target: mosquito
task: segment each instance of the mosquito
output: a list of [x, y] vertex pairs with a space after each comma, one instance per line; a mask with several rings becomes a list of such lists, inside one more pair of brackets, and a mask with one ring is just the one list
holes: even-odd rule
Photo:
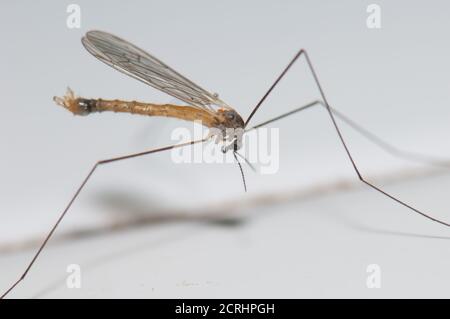
[[[294, 56], [255, 106], [245, 122], [238, 112], [221, 100], [217, 94], [213, 94], [200, 87], [150, 54], [125, 40], [106, 32], [96, 30], [87, 32], [82, 39], [82, 43], [88, 52], [111, 67], [174, 97], [186, 103], [188, 105], [159, 104], [117, 100], [94, 99], [78, 97], [69, 89], [64, 97], [53, 97], [56, 103], [76, 115], [87, 115], [98, 112], [109, 111], [176, 118], [187, 121], [201, 121], [202, 125], [215, 130], [205, 138], [107, 159], [97, 161], [79, 186], [36, 252], [23, 273], [0, 297], [5, 298], [27, 275], [58, 226], [86, 184], [98, 167], [115, 162], [161, 152], [205, 142], [213, 138], [223, 143], [222, 152], [232, 152], [239, 166], [246, 190], [245, 180], [242, 168], [237, 157], [244, 159], [247, 164], [251, 165], [238, 151], [241, 147], [243, 134], [287, 117], [315, 106], [320, 106], [324, 108], [330, 119], [338, 138], [357, 177], [362, 183], [408, 209], [432, 221], [450, 227], [449, 223], [437, 219], [397, 198], [364, 178], [354, 160], [337, 123], [337, 118], [345, 123], [381, 148], [395, 156], [428, 164], [449, 167], [449, 163], [428, 156], [398, 149], [381, 139], [329, 105], [307, 51], [301, 49]], [[295, 63], [302, 55], [312, 75], [321, 98], [249, 128], [249, 123], [263, 103]]]

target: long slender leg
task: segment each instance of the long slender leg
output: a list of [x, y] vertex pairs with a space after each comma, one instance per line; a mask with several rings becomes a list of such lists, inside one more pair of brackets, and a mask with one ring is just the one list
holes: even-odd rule
[[49, 240], [64, 217], [82, 190], [97, 168], [102, 165], [123, 160], [142, 156], [154, 153], [170, 150], [176, 148], [187, 146], [206, 141], [206, 138], [201, 140], [196, 140], [180, 144], [177, 144], [133, 154], [102, 160], [95, 163], [72, 197], [71, 199], [44, 240], [22, 275], [1, 295], [0, 299], [2, 299], [8, 295], [26, 276], [44, 248]]
[[[391, 155], [411, 161], [419, 162], [424, 164], [442, 167], [446, 168], [450, 168], [450, 160], [439, 159], [428, 155], [413, 152], [400, 149], [394, 146], [363, 127], [343, 113], [331, 107], [330, 108], [334, 116], [344, 122], [367, 139]], [[246, 132], [272, 123], [304, 110], [309, 109], [315, 106], [321, 106], [326, 107], [324, 103], [318, 99], [305, 105], [283, 114], [258, 124], [250, 128], [246, 129]]]
[[[425, 213], [406, 203], [380, 188], [365, 180], [359, 170], [343, 137], [331, 108], [329, 105], [317, 75], [308, 55], [304, 49], [301, 49], [294, 57], [268, 90], [254, 108], [245, 123], [246, 127], [249, 122], [259, 108], [276, 86], [285, 75], [300, 56], [304, 55], [309, 68], [312, 74], [317, 87], [321, 96], [322, 102], [326, 109], [329, 115], [336, 132], [346, 153], [348, 158], [352, 165], [355, 173], [360, 181], [371, 188], [384, 195], [396, 202], [425, 217], [433, 221], [441, 224], [450, 227], [450, 224], [435, 218], [430, 215]], [[305, 109], [314, 105], [308, 105], [302, 108]], [[286, 116], [282, 116], [274, 119], [279, 119]], [[262, 124], [267, 124], [267, 120], [266, 122]]]
[[[347, 116], [333, 108], [330, 108], [333, 114], [338, 118], [357, 131], [369, 140], [383, 149], [387, 152], [395, 156], [414, 161], [419, 162], [430, 165], [443, 167], [448, 168], [450, 167], [450, 162], [441, 158], [440, 159], [429, 155], [409, 151], [400, 149], [392, 145], [378, 136], [359, 125], [354, 121]], [[325, 103], [321, 102], [319, 103], [325, 107]]]

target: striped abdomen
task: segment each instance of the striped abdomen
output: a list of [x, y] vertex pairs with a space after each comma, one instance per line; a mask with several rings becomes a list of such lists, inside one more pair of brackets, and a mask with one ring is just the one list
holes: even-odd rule
[[188, 121], [202, 121], [202, 124], [208, 127], [216, 127], [218, 124], [217, 118], [209, 112], [192, 106], [183, 106], [168, 104], [160, 104], [146, 103], [134, 101], [92, 99], [78, 98], [74, 96], [72, 91], [69, 90], [64, 98], [54, 97], [54, 101], [76, 115], [87, 115], [91, 113], [107, 111], [128, 113], [152, 116], [159, 116], [176, 118]]

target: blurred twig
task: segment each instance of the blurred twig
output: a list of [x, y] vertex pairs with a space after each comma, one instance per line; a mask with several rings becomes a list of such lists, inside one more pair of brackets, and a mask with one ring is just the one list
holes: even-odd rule
[[[355, 178], [348, 178], [329, 183], [316, 184], [312, 186], [248, 196], [222, 202], [218, 202], [195, 208], [183, 210], [175, 209], [161, 209], [153, 211], [151, 215], [134, 215], [129, 218], [117, 220], [104, 225], [82, 230], [72, 230], [54, 237], [51, 243], [62, 243], [70, 240], [84, 238], [121, 231], [153, 224], [160, 224], [174, 222], [192, 221], [205, 222], [227, 225], [236, 223], [250, 215], [250, 210], [254, 215], [255, 208], [271, 206], [310, 199], [339, 192], [362, 188], [364, 186]], [[440, 175], [448, 171], [437, 168], [417, 168], [415, 169], [406, 169], [396, 172], [369, 177], [368, 179], [384, 185], [402, 182], [409, 180]], [[0, 253], [11, 253], [39, 246], [43, 237], [36, 237], [25, 240], [0, 244]]]

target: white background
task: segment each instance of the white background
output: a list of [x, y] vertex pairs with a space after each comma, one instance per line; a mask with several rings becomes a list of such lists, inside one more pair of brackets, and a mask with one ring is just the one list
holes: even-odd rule
[[[368, 1], [286, 1], [282, 4], [266, 1], [133, 1], [78, 1], [82, 11], [81, 29], [68, 29], [66, 23], [68, 2], [61, 1], [0, 3], [1, 70], [0, 165], [0, 291], [12, 283], [23, 271], [37, 247], [93, 164], [98, 160], [171, 144], [170, 130], [186, 123], [167, 119], [106, 113], [77, 118], [53, 103], [52, 96], [64, 94], [67, 85], [84, 97], [116, 98], [166, 103], [174, 99], [103, 65], [84, 50], [79, 39], [90, 29], [106, 30], [139, 45], [226, 101], [245, 117], [300, 47], [307, 49], [331, 105], [392, 144], [404, 149], [449, 159], [450, 79], [448, 2], [377, 1], [381, 8], [381, 29], [366, 28]], [[359, 183], [325, 112], [318, 107], [272, 125], [280, 129], [280, 169], [276, 175], [256, 175], [245, 166], [249, 192], [244, 194], [237, 165], [172, 164], [169, 152], [104, 166], [96, 172], [24, 282], [9, 296], [14, 297], [357, 297], [448, 297], [450, 229], [432, 223]], [[393, 158], [342, 124], [343, 133], [362, 173], [412, 205], [450, 222], [447, 191], [450, 181], [446, 170], [433, 170]], [[255, 116], [254, 124], [320, 97], [302, 58]], [[65, 282], [67, 264], [80, 264], [82, 271], [82, 289], [67, 289]], [[367, 289], [367, 265], [379, 264], [381, 271], [381, 289]], [[274, 204], [256, 205], [252, 198], [269, 198], [291, 192], [295, 194]], [[401, 178], [396, 183], [382, 183], [393, 176], [402, 176], [419, 172], [422, 178]], [[299, 196], [318, 185], [328, 189], [327, 193]], [[355, 182], [350, 190], [332, 188], [339, 181]], [[126, 225], [135, 219], [138, 225], [111, 229], [111, 225]]]

